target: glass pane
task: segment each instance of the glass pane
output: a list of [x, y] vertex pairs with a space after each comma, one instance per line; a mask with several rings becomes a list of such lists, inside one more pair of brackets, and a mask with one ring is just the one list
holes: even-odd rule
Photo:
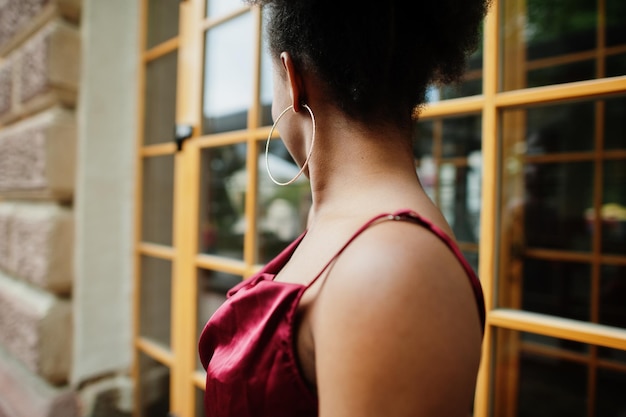
[[148, 49], [160, 43], [178, 35], [179, 27], [179, 9], [180, 1], [176, 0], [149, 0], [148, 4], [147, 41], [147, 47]]
[[[573, 416], [620, 416], [626, 409], [626, 400], [623, 394], [626, 390], [626, 369], [614, 366], [606, 367], [602, 361], [597, 368], [592, 365], [590, 354], [593, 346], [545, 336], [499, 329], [496, 335], [495, 367], [492, 372], [494, 391], [492, 416], [530, 416], [534, 417]], [[588, 414], [588, 403], [594, 404], [595, 412]], [[626, 352], [608, 349], [610, 351], [623, 357]], [[600, 352], [607, 349], [597, 347]]]
[[415, 124], [413, 136], [414, 140], [413, 149], [416, 167], [422, 186], [431, 199], [437, 204], [452, 227], [458, 240], [467, 243], [477, 243], [480, 230], [480, 210], [482, 174], [481, 133], [481, 120], [479, 114], [461, 117], [420, 121]]
[[457, 163], [442, 163], [439, 170], [439, 206], [446, 217], [459, 241], [477, 243], [480, 233], [480, 212], [482, 173], [481, 132], [481, 118], [477, 115], [444, 119], [442, 125], [442, 153], [444, 158], [463, 158], [463, 164]]
[[204, 93], [203, 102], [203, 134], [245, 129], [247, 125], [247, 114], [253, 99], [254, 61], [254, 49], [255, 41], [254, 27], [251, 12], [245, 14], [222, 24], [207, 31], [205, 41]]
[[477, 243], [480, 235], [481, 172], [480, 167], [480, 151], [476, 151], [475, 162], [470, 166], [456, 166], [450, 163], [442, 163], [439, 170], [438, 186], [439, 207], [453, 230], [458, 241], [465, 242]]
[[534, 87], [573, 82], [591, 79], [595, 78], [596, 64], [594, 61], [589, 60], [561, 65], [547, 66], [541, 66], [537, 69], [529, 69], [527, 76], [527, 87]]
[[206, 16], [213, 18], [221, 16], [231, 12], [235, 10], [240, 9], [244, 6], [243, 0], [206, 0]]
[[[261, 68], [260, 81], [260, 104], [261, 108], [260, 115], [260, 125], [272, 125], [273, 122], [271, 112], [271, 108], [273, 97], [273, 71], [272, 58], [268, 49], [268, 43], [265, 26], [262, 30]], [[266, 8], [262, 9], [265, 13]], [[265, 18], [262, 22], [265, 23]]]
[[[579, 263], [552, 261], [533, 259], [525, 259], [523, 266], [523, 275], [521, 301], [521, 306], [523, 310], [585, 321], [590, 321], [591, 270], [589, 265]], [[501, 307], [511, 307], [506, 304]]]
[[607, 361], [612, 364], [617, 363], [621, 365], [626, 365], [626, 350], [622, 350], [599, 347], [598, 350], [598, 356], [603, 360]]
[[622, 45], [626, 44], [626, 25], [623, 23], [626, 22], [626, 3], [622, 0], [606, 0], [606, 46], [613, 46]]
[[171, 272], [172, 266], [170, 261], [146, 256], [142, 256], [140, 261], [141, 273], [140, 296], [140, 335], [168, 347], [170, 346], [171, 326], [171, 301], [172, 277]]
[[[293, 183], [288, 186], [278, 186], [271, 181], [266, 171], [265, 154], [265, 143], [259, 143], [258, 204], [257, 210], [258, 216], [257, 228], [258, 242], [258, 248], [256, 262], [261, 263], [267, 263], [272, 259], [305, 230], [309, 210], [311, 206], [311, 196], [309, 180], [303, 174]], [[268, 161], [273, 177], [281, 182], [286, 182], [295, 176], [300, 169], [291, 157], [281, 139], [275, 139], [271, 141]]]
[[424, 121], [420, 121], [414, 125], [414, 133], [413, 150], [417, 172], [422, 186], [432, 201], [436, 201], [437, 173], [437, 162], [434, 156], [434, 123], [431, 119]]
[[598, 370], [597, 394], [595, 416], [624, 416], [626, 412], [626, 396], [623, 395], [626, 393], [626, 373], [613, 370], [603, 369]]
[[245, 212], [245, 198], [248, 186], [247, 182], [246, 157], [247, 147], [245, 143], [227, 146], [203, 149], [201, 153], [200, 194], [199, 244], [200, 252], [239, 259], [243, 259], [243, 242], [246, 229]]
[[[526, 115], [527, 119], [524, 132], [519, 133], [526, 136], [526, 154], [531, 155], [537, 155], [553, 153], [586, 151], [594, 149], [595, 102], [578, 102], [557, 105], [528, 108]], [[505, 126], [505, 133], [510, 127]]]
[[173, 141], [176, 112], [177, 76], [177, 52], [173, 52], [149, 62], [146, 67], [146, 71], [144, 105], [144, 144], [148, 145]]
[[606, 58], [606, 76], [609, 77], [626, 75], [626, 54], [622, 54], [620, 55], [613, 55]]
[[481, 117], [477, 115], [452, 118], [444, 119], [442, 129], [443, 149], [442, 153], [444, 158], [461, 157], [468, 157], [475, 154], [477, 150], [480, 154], [481, 144]]
[[441, 88], [441, 99], [445, 100], [483, 94], [482, 93], [482, 70], [476, 70], [466, 74], [466, 79], [464, 79], [458, 84], [447, 85]]
[[606, 253], [622, 255], [626, 255], [626, 160], [612, 160], [604, 162], [604, 172], [603, 205], [601, 209], [602, 229], [602, 251]]
[[519, 333], [498, 329], [495, 362], [493, 370], [494, 390], [493, 416], [540, 417], [587, 417], [588, 385], [588, 367], [583, 363], [573, 362], [559, 355], [560, 347], [555, 339], [555, 345], [540, 349], [534, 349], [522, 340]]
[[204, 408], [204, 395], [205, 391], [202, 389], [196, 388], [195, 391], [195, 417], [206, 417], [205, 411]]
[[626, 328], [626, 266], [608, 265], [604, 265], [601, 270], [600, 294], [599, 311], [599, 319], [600, 323], [617, 327]]
[[464, 256], [474, 271], [474, 273], [478, 275], [479, 267], [479, 255], [477, 251], [473, 251], [471, 252], [466, 250], [462, 251], [462, 252]]
[[[198, 269], [198, 306], [196, 336], [197, 341], [205, 325], [214, 313], [223, 303], [226, 299], [226, 293], [234, 286], [242, 281], [242, 277], [218, 271], [202, 269]], [[197, 357], [197, 366], [198, 370], [202, 368], [199, 357]]]
[[426, 99], [427, 102], [434, 102], [442, 100], [458, 98], [482, 94], [482, 86], [483, 80], [482, 76], [483, 52], [483, 30], [482, 25], [477, 46], [477, 50], [468, 58], [466, 71], [462, 80], [458, 83], [439, 87], [432, 84], [427, 92]]
[[[516, 251], [525, 247], [534, 247], [583, 251], [590, 251], [592, 234], [586, 223], [586, 213], [593, 205], [594, 166], [592, 162], [550, 162], [551, 159], [540, 157], [558, 153], [588, 151], [594, 149], [594, 120], [595, 106], [593, 102], [583, 102], [504, 112], [501, 120], [503, 149], [502, 178], [503, 212], [503, 231], [509, 235], [511, 245], [516, 245]], [[560, 160], [568, 160], [564, 155]]]
[[605, 126], [604, 130], [605, 134], [604, 139], [604, 145], [606, 150], [613, 150], [617, 149], [626, 150], [626, 116], [626, 97], [619, 97], [606, 100], [605, 103], [605, 116], [604, 120]]
[[[563, 64], [572, 64], [589, 58], [575, 54], [582, 52], [593, 51], [598, 47], [597, 42], [598, 2], [590, 0], [505, 0], [503, 3], [501, 21], [503, 83], [501, 87], [505, 90], [525, 88], [531, 85], [540, 85], [571, 81], [573, 79], [596, 77], [595, 71], [589, 72]], [[543, 70], [543, 74], [533, 74], [532, 79], [528, 69]]]
[[593, 190], [593, 164], [586, 162], [566, 163], [527, 164], [525, 168], [525, 180], [526, 194], [525, 199], [517, 209], [523, 211], [523, 224], [525, 243], [526, 247], [558, 249], [580, 251], [589, 251], [591, 247], [592, 236], [588, 227], [585, 214], [592, 206]]
[[141, 352], [139, 356], [139, 391], [140, 411], [141, 417], [168, 417], [170, 408], [170, 370], [165, 366], [154, 360]]
[[[520, 358], [518, 408], [518, 417], [544, 417], [566, 416], [571, 417], [587, 415], [586, 410], [587, 369], [585, 365], [568, 361], [563, 359], [552, 359], [529, 353], [521, 353]], [[548, 397], [551, 401], [545, 401]]]
[[143, 159], [142, 202], [142, 241], [170, 246], [172, 246], [174, 173], [174, 159], [173, 155], [166, 155], [162, 156], [148, 157]]

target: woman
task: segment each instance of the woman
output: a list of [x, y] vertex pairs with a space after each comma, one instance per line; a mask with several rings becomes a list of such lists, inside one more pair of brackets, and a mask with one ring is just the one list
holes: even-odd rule
[[228, 300], [212, 317], [200, 338], [200, 355], [207, 372], [205, 404], [207, 417], [338, 417], [463, 416], [470, 412], [479, 362], [484, 321], [484, 306], [479, 282], [453, 241], [451, 228], [423, 190], [417, 177], [412, 152], [412, 116], [423, 102], [428, 84], [455, 81], [462, 75], [467, 54], [476, 46], [479, 25], [488, 6], [484, 0], [390, 1], [318, 0], [259, 0], [250, 2], [267, 7], [269, 45], [274, 64], [274, 98], [272, 114], [287, 148], [310, 181], [313, 200], [307, 231], [258, 274], [230, 291]]

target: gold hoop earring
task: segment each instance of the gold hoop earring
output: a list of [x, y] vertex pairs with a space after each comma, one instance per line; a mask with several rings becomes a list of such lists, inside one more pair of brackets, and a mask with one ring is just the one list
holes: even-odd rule
[[266, 168], [269, 178], [277, 185], [284, 186], [289, 185], [296, 181], [302, 174], [308, 165], [313, 149], [315, 140], [316, 126], [315, 118], [312, 110], [308, 105], [304, 104], [303, 107], [307, 109], [310, 115], [312, 123], [312, 136], [310, 149], [304, 162], [298, 173], [290, 180], [286, 182], [280, 182], [275, 179], [271, 173], [269, 165], [269, 145], [271, 140], [272, 134], [275, 129], [278, 122], [289, 110], [293, 110], [293, 105], [290, 105], [289, 107], [282, 111], [273, 124], [268, 136], [265, 149], [265, 156]]

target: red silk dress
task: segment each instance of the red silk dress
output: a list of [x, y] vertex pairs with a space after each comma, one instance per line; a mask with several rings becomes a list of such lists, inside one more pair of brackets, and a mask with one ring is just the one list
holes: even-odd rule
[[287, 262], [304, 236], [304, 233], [253, 277], [240, 283], [228, 292], [226, 302], [218, 309], [205, 326], [199, 341], [199, 352], [202, 364], [207, 372], [204, 404], [206, 417], [314, 417], [318, 415], [318, 405], [316, 393], [305, 381], [296, 357], [296, 331], [294, 323], [299, 302], [303, 294], [358, 235], [375, 223], [386, 220], [393, 220], [413, 222], [429, 230], [448, 246], [458, 259], [465, 271], [475, 296], [479, 316], [484, 329], [485, 311], [482, 289], [478, 278], [455, 244], [440, 228], [410, 210], [402, 210], [392, 214], [382, 214], [368, 221], [352, 236], [319, 274], [307, 285], [273, 281], [274, 277]]

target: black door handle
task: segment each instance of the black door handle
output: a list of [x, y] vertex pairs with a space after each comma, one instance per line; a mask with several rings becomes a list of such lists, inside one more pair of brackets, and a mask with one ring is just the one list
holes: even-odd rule
[[184, 141], [190, 138], [193, 134], [193, 126], [185, 124], [175, 124], [174, 140], [177, 147], [177, 151], [181, 151]]

